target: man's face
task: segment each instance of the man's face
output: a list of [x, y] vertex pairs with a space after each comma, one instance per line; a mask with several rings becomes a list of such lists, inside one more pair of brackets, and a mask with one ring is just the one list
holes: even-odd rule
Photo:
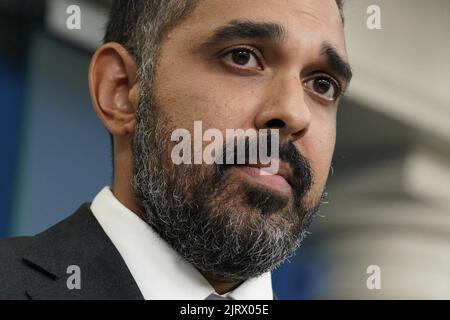
[[[227, 279], [244, 279], [271, 270], [295, 251], [312, 216], [318, 207], [326, 184], [335, 143], [337, 106], [340, 95], [347, 85], [346, 54], [342, 21], [335, 0], [294, 0], [290, 1], [268, 0], [203, 0], [183, 22], [172, 29], [163, 40], [150, 97], [141, 101], [134, 143], [134, 189], [148, 221], [176, 250], [199, 269]], [[225, 129], [265, 129], [276, 128], [280, 130], [280, 157], [284, 166], [292, 175], [287, 188], [281, 183], [266, 183], [271, 180], [254, 178], [239, 167], [229, 166], [219, 175], [212, 165], [174, 165], [170, 156], [174, 143], [169, 140], [172, 131], [181, 127], [194, 132], [194, 121], [202, 121], [203, 129], [216, 128], [225, 133]]]

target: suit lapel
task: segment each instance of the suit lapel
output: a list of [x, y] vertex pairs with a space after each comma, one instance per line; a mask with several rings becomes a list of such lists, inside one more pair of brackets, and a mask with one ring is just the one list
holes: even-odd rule
[[[75, 214], [46, 231], [36, 236], [32, 246], [28, 248], [23, 258], [26, 264], [36, 272], [41, 274], [41, 280], [29, 285], [27, 289], [28, 296], [33, 299], [144, 299], [125, 263], [119, 253], [96, 220], [89, 208], [89, 204], [84, 204]], [[76, 266], [80, 268], [80, 289], [69, 289], [67, 283], [68, 278], [73, 274], [67, 271], [69, 266]]]

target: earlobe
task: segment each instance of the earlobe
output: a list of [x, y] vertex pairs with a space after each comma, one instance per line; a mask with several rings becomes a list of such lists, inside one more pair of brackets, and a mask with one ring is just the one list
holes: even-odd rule
[[90, 93], [94, 109], [102, 122], [110, 133], [115, 136], [125, 136], [134, 132], [135, 118], [135, 113], [138, 101], [134, 97], [139, 89], [137, 78], [137, 69], [135, 61], [131, 54], [123, 47], [119, 44], [115, 43], [108, 43], [99, 48], [92, 59], [89, 71], [89, 85]]

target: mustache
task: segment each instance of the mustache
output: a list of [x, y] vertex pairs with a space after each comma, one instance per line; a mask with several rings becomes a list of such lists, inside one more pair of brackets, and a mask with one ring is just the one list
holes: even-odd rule
[[302, 196], [308, 192], [311, 189], [313, 181], [313, 174], [311, 166], [309, 162], [298, 150], [291, 141], [289, 141], [281, 146], [280, 151], [280, 160], [285, 162], [289, 164], [292, 170], [294, 178], [294, 184], [293, 188], [297, 193], [298, 196]]
[[[313, 181], [313, 172], [309, 161], [299, 151], [291, 141], [288, 141], [279, 146], [279, 159], [275, 159], [287, 163], [290, 167], [294, 177], [294, 181], [292, 181], [292, 187], [297, 197], [302, 197], [311, 189]], [[238, 150], [238, 146], [235, 144], [231, 147], [234, 151], [234, 158], [233, 164], [219, 163], [213, 163], [216, 181], [219, 181], [225, 175], [226, 171], [235, 166], [244, 166], [250, 164], [251, 162], [248, 156], [250, 153], [250, 146], [258, 141], [253, 141], [248, 137], [246, 137], [244, 150], [245, 152], [246, 160], [244, 164], [237, 164]], [[269, 133], [266, 141], [267, 145], [265, 147], [267, 151], [267, 156], [273, 158], [273, 153], [271, 149], [272, 145], [271, 141], [274, 137]], [[227, 155], [227, 150], [231, 150], [229, 146], [225, 145], [222, 152], [222, 159], [226, 159]], [[257, 162], [259, 163], [259, 158]]]

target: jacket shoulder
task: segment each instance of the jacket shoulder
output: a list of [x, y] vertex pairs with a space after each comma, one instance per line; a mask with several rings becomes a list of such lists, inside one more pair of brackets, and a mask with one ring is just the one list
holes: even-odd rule
[[[65, 241], [65, 234], [71, 230], [84, 219], [88, 211], [88, 204], [83, 204], [75, 213], [44, 231], [33, 236], [0, 239], [0, 299], [28, 299], [27, 288], [35, 288], [44, 285], [53, 275], [49, 274], [46, 269], [37, 264], [35, 260], [40, 260], [52, 264], [51, 257], [52, 250]], [[65, 248], [61, 248], [57, 253], [63, 252]], [[36, 258], [30, 260], [29, 257]]]
[[0, 239], [0, 266], [7, 260], [21, 255], [25, 249], [31, 242], [32, 237], [26, 236], [22, 237], [16, 237]]
[[25, 262], [22, 258], [24, 251], [30, 244], [32, 240], [32, 237], [16, 237], [12, 238], [0, 239], [0, 299], [22, 299], [26, 298], [23, 289], [24, 284], [23, 281], [23, 274], [28, 269]]
[[[0, 299], [99, 299], [144, 299], [130, 272], [120, 254], [92, 213], [89, 203], [85, 203], [75, 213], [41, 233], [31, 237], [23, 237], [0, 240]], [[83, 269], [83, 290], [68, 290], [67, 283], [67, 268], [74, 264]]]

